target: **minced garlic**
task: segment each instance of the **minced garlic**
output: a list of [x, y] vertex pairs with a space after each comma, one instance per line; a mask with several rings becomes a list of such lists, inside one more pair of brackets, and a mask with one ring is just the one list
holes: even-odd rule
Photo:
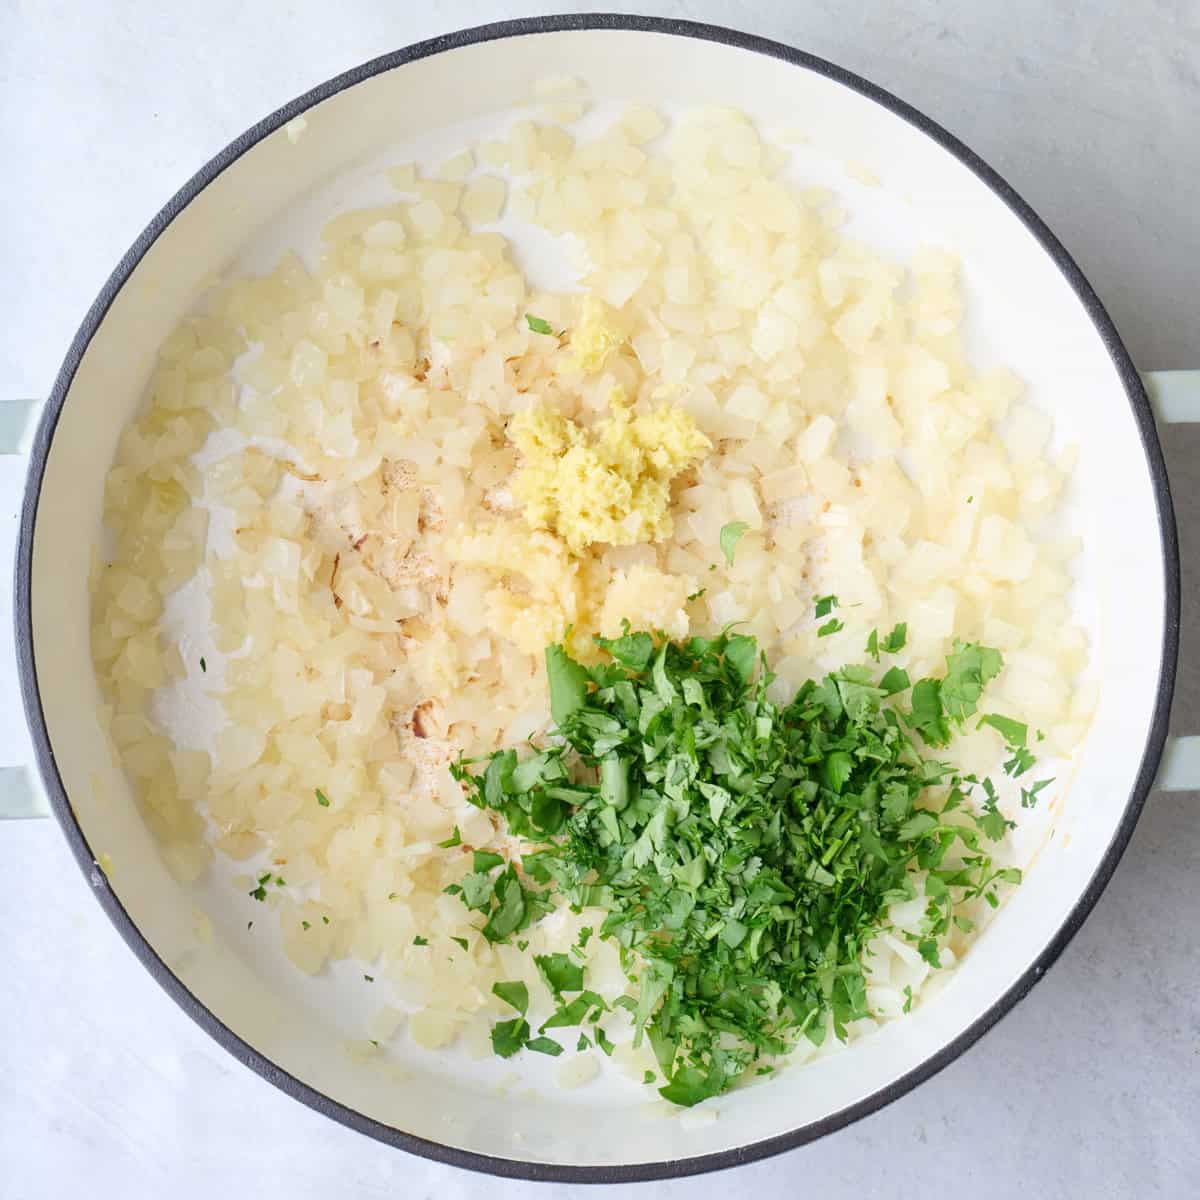
[[568, 364], [575, 368], [589, 374], [599, 371], [612, 351], [624, 342], [625, 337], [610, 319], [607, 308], [599, 301], [590, 296], [584, 300], [578, 325], [570, 333]]

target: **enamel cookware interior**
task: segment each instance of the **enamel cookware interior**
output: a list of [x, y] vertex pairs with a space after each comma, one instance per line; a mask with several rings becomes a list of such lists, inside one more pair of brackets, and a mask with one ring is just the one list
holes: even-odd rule
[[[128, 941], [167, 990], [234, 1054], [299, 1098], [368, 1133], [433, 1157], [505, 1174], [617, 1180], [729, 1165], [810, 1139], [892, 1099], [960, 1053], [1033, 984], [1087, 913], [1127, 840], [1161, 748], [1174, 659], [1174, 550], [1164, 530], [1161, 463], [1140, 384], [1103, 310], [1061, 247], [1012, 193], [964, 148], [894, 99], [818, 60], [738, 34], [624, 18], [568, 18], [518, 23], [447, 38], [381, 59], [314, 91], [249, 131], [185, 187], [127, 255], [84, 325], [56, 387], [35, 446], [19, 593], [30, 714], [51, 799], [102, 900]], [[671, 111], [708, 102], [744, 108], [768, 130], [786, 125], [805, 131], [795, 170], [846, 195], [853, 233], [899, 254], [931, 240], [962, 255], [973, 352], [979, 362], [1011, 365], [1029, 382], [1031, 398], [1054, 415], [1058, 443], [1078, 442], [1082, 455], [1071, 499], [1071, 522], [1084, 541], [1077, 605], [1094, 638], [1094, 671], [1105, 681], [1095, 723], [1035, 868], [942, 989], [911, 1016], [829, 1058], [714, 1102], [719, 1119], [646, 1120], [637, 1092], [619, 1080], [561, 1093], [545, 1073], [500, 1096], [489, 1065], [412, 1048], [363, 1064], [345, 1052], [364, 1019], [338, 981], [303, 983], [268, 942], [245, 937], [245, 905], [220, 881], [185, 887], [172, 878], [111, 761], [95, 717], [98, 698], [90, 663], [87, 573], [100, 532], [101, 493], [120, 430], [141, 399], [159, 342], [194, 304], [214, 270], [260, 265], [296, 239], [311, 239], [318, 218], [368, 198], [375, 166], [415, 158], [429, 163], [515, 118], [539, 77], [564, 74], [587, 81], [602, 115], [634, 99]], [[308, 128], [294, 144], [281, 127], [303, 111]], [[869, 188], [845, 168], [862, 163], [882, 181]]]

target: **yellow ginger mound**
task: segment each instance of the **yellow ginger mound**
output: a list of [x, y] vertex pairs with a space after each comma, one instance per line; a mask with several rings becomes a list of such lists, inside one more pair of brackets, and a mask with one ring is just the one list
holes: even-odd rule
[[623, 389], [617, 388], [609, 395], [610, 416], [590, 431], [546, 407], [533, 407], [513, 419], [507, 435], [523, 456], [513, 482], [513, 494], [523, 505], [524, 518], [531, 528], [553, 530], [578, 555], [590, 544], [600, 542], [620, 546], [659, 541], [671, 537], [670, 485], [678, 475], [701, 460], [712, 445], [684, 409], [669, 406], [644, 414], [633, 414]]

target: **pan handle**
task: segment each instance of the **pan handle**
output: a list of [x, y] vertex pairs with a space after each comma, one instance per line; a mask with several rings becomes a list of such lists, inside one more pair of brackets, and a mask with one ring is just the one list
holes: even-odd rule
[[49, 808], [42, 790], [29, 768], [22, 766], [0, 767], [0, 820], [34, 818], [49, 816]]
[[[1143, 373], [1143, 380], [1159, 425], [1182, 423], [1200, 423], [1200, 371], [1175, 370]], [[1200, 736], [1171, 738], [1166, 748], [1154, 786], [1163, 790], [1174, 791], [1200, 790]]]
[[[0, 820], [48, 816], [49, 810], [44, 794], [34, 772], [23, 764], [9, 767], [0, 767]], [[34, 423], [32, 418], [41, 409], [41, 402], [33, 400], [0, 401], [0, 455], [22, 456], [27, 452], [29, 440]]]

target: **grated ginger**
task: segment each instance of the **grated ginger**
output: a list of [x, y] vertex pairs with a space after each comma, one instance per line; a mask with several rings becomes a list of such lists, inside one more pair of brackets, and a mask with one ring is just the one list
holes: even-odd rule
[[609, 395], [610, 416], [590, 432], [556, 411], [540, 406], [520, 414], [510, 423], [509, 438], [522, 454], [522, 462], [513, 482], [513, 494], [524, 504], [524, 517], [530, 528], [554, 530], [574, 553], [579, 555], [591, 543], [604, 542], [618, 547], [663, 540], [674, 532], [670, 510], [670, 484], [680, 473], [702, 461], [712, 444], [683, 409], [670, 406], [634, 416], [623, 388], [615, 387]]

